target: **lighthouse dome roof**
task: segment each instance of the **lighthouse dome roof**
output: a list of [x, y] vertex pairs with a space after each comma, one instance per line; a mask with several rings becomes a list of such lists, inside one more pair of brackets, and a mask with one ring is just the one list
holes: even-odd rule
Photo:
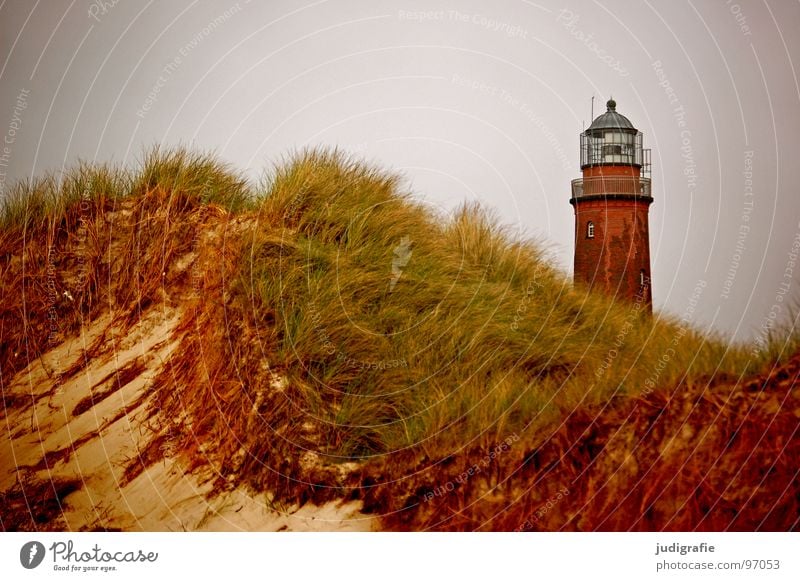
[[616, 103], [612, 98], [607, 103], [607, 111], [596, 118], [589, 127], [587, 131], [610, 129], [636, 131], [636, 129], [627, 117], [616, 112]]

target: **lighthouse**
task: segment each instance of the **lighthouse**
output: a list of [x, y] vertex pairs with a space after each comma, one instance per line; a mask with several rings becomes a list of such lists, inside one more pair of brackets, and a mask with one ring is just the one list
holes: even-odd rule
[[616, 111], [616, 102], [611, 98], [607, 103], [607, 111], [596, 118], [580, 136], [580, 158], [582, 177], [572, 181], [570, 204], [574, 207], [575, 229], [574, 279], [576, 285], [602, 292], [619, 300], [634, 301], [641, 304], [646, 312], [652, 312], [652, 303], [648, 215], [651, 202], [650, 150], [642, 147], [642, 135], [626, 117]]

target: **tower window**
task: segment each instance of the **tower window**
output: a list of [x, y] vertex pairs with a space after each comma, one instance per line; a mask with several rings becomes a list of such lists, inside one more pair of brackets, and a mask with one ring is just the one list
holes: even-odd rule
[[593, 222], [590, 220], [587, 224], [587, 228], [586, 235], [587, 238], [594, 238], [595, 234], [595, 227]]

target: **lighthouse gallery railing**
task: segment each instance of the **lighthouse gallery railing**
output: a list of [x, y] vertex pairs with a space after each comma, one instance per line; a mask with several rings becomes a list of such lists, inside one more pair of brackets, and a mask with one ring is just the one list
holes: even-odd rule
[[601, 195], [622, 194], [644, 196], [651, 197], [651, 181], [649, 178], [633, 177], [592, 177], [572, 180], [572, 197], [577, 198], [590, 195]]

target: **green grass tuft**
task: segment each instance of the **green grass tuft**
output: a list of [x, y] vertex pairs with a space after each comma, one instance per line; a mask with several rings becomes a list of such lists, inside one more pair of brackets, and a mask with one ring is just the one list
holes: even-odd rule
[[601, 403], [616, 395], [646, 397], [651, 391], [669, 389], [688, 377], [725, 373], [734, 375], [761, 370], [772, 355], [699, 332], [668, 315], [644, 316], [637, 307], [575, 290], [565, 275], [552, 267], [534, 242], [514, 237], [478, 205], [465, 205], [448, 218], [436, 215], [401, 189], [400, 178], [352, 161], [338, 151], [309, 151], [298, 154], [266, 181], [264, 198], [258, 210], [262, 227], [244, 253], [236, 295], [243, 305], [251, 305], [270, 352], [266, 356], [302, 388], [298, 411], [319, 418], [326, 427], [327, 452], [337, 456], [370, 455], [433, 442], [453, 449], [478, 438], [502, 438], [504, 434], [547, 427], [579, 405]]

